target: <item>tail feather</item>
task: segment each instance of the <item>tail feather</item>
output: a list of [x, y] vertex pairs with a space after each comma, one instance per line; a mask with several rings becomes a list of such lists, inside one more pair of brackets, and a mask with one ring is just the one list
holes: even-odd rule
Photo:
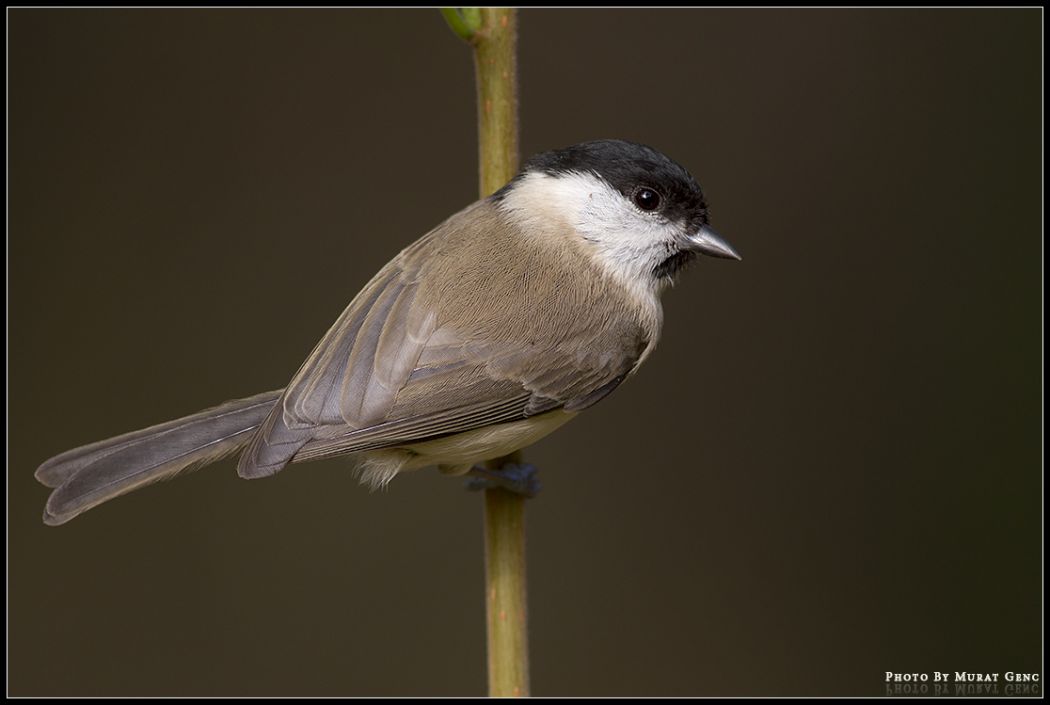
[[49, 498], [44, 511], [44, 523], [58, 525], [99, 504], [148, 484], [173, 477], [179, 473], [214, 461], [243, 448], [279, 398], [282, 389], [234, 401], [182, 418], [68, 451], [43, 463], [36, 472], [36, 478], [46, 486], [56, 488]]

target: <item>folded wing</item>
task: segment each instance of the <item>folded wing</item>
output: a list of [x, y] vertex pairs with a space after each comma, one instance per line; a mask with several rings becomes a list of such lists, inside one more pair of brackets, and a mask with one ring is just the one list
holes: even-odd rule
[[[412, 443], [495, 424], [519, 420], [557, 408], [581, 409], [595, 402], [616, 387], [633, 368], [649, 341], [639, 326], [625, 326], [614, 298], [579, 276], [572, 263], [537, 264], [538, 253], [522, 238], [486, 238], [484, 248], [465, 246], [468, 240], [482, 235], [450, 220], [402, 252], [361, 291], [312, 352], [256, 433], [240, 461], [238, 472], [246, 478], [275, 474], [288, 463]], [[490, 215], [474, 213], [475, 227], [492, 226]], [[605, 308], [584, 306], [586, 297], [602, 297]]]

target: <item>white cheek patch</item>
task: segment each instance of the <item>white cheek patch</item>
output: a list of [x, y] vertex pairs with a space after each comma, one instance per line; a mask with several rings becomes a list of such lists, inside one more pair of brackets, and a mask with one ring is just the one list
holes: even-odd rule
[[640, 211], [616, 189], [593, 174], [576, 172], [554, 176], [539, 172], [531, 172], [517, 182], [499, 206], [524, 226], [527, 232], [549, 233], [567, 225], [588, 245], [588, 249], [603, 268], [632, 289], [655, 290], [659, 285], [652, 276], [653, 269], [668, 256], [677, 236], [677, 228], [659, 217]]

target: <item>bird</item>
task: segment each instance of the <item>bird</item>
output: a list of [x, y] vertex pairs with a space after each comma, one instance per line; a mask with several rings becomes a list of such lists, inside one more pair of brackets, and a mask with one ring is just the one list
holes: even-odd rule
[[61, 525], [100, 503], [239, 452], [237, 473], [245, 479], [273, 476], [292, 463], [351, 455], [362, 483], [380, 489], [402, 472], [435, 466], [450, 476], [477, 475], [484, 481], [529, 495], [536, 493], [532, 475], [515, 467], [492, 471], [478, 466], [538, 441], [613, 392], [652, 354], [663, 325], [661, 295], [685, 267], [700, 255], [739, 260], [739, 253], [709, 225], [709, 208], [699, 184], [685, 168], [653, 147], [618, 139], [598, 139], [536, 154], [503, 188], [457, 212], [397, 254], [358, 293], [311, 352], [286, 387], [225, 403], [191, 415], [63, 452], [40, 464], [34, 477], [52, 491], [45, 504], [44, 524]]

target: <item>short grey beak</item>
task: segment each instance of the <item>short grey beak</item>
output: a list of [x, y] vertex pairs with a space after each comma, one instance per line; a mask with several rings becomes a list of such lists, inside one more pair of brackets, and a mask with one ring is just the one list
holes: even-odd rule
[[702, 254], [714, 257], [741, 260], [740, 255], [724, 239], [708, 226], [703, 226], [698, 232], [688, 237], [692, 250]]

